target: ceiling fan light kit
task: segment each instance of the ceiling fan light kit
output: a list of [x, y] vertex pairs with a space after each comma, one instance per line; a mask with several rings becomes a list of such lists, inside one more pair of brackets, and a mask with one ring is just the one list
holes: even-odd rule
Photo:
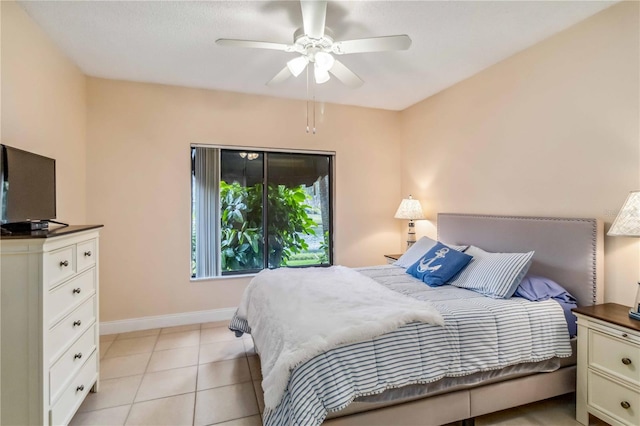
[[317, 84], [321, 84], [325, 83], [330, 80], [330, 76], [328, 70], [320, 66], [316, 63], [314, 66], [314, 73], [315, 81]]
[[323, 51], [318, 51], [320, 52], [315, 53], [314, 60], [316, 67], [328, 71], [334, 66], [335, 60], [332, 55]]
[[[288, 61], [282, 70], [266, 83], [269, 87], [282, 83], [292, 76], [298, 77], [312, 62], [315, 84], [323, 84], [330, 80], [331, 75], [348, 87], [355, 88], [362, 86], [363, 80], [355, 73], [334, 57], [336, 55], [402, 50], [409, 49], [412, 40], [406, 35], [399, 35], [340, 41], [335, 41], [331, 30], [325, 26], [327, 1], [317, 1], [301, 0], [301, 7], [303, 26], [295, 31], [293, 44], [288, 44], [260, 41], [225, 39], [219, 39], [215, 42], [221, 46], [267, 49], [301, 54], [299, 56]], [[309, 86], [307, 90], [309, 98]]]
[[309, 63], [309, 59], [305, 56], [299, 56], [287, 62], [287, 66], [292, 75], [296, 77], [299, 76]]

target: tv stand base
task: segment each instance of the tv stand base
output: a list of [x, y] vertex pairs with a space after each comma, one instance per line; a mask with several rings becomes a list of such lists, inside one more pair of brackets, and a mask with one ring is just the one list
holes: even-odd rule
[[2, 225], [3, 229], [12, 233], [26, 233], [34, 231], [38, 231], [47, 230], [49, 225], [49, 221], [26, 221], [28, 222], [23, 222], [9, 223]]

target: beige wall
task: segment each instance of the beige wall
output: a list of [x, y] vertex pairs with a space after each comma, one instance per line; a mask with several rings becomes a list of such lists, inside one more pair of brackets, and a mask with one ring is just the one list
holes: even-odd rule
[[2, 11], [1, 72], [1, 94], [2, 112], [1, 125], [2, 143], [56, 159], [57, 181], [57, 218], [62, 221], [76, 223], [85, 223], [85, 140], [86, 106], [86, 78], [78, 68], [61, 53], [40, 29], [16, 3], [1, 1], [0, 6]]
[[[437, 212], [455, 212], [601, 218], [609, 227], [629, 191], [640, 189], [639, 78], [639, 3], [631, 2], [617, 5], [454, 86], [402, 112], [402, 193], [411, 192], [421, 200], [430, 218], [435, 220]], [[637, 240], [612, 236], [605, 239], [605, 301], [632, 304], [638, 278], [640, 253]], [[434, 234], [433, 223], [423, 222], [418, 225], [418, 234]]]
[[305, 103], [268, 97], [90, 78], [88, 82], [87, 193], [87, 217], [89, 222], [103, 223], [105, 227], [101, 235], [101, 314], [104, 321], [237, 306], [248, 279], [222, 279], [190, 283], [190, 144], [198, 143], [336, 151], [335, 255], [337, 263], [352, 266], [385, 263], [382, 254], [399, 249], [399, 223], [392, 218], [399, 201], [400, 186], [399, 113], [379, 110], [333, 105], [327, 105], [316, 136], [305, 134]]

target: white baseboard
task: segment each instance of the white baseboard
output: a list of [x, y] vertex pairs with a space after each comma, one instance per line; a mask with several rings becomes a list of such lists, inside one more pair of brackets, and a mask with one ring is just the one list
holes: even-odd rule
[[193, 324], [209, 322], [231, 320], [237, 308], [223, 308], [211, 310], [188, 312], [182, 313], [129, 319], [103, 322], [100, 323], [100, 334], [102, 335], [123, 333], [126, 332], [168, 327]]

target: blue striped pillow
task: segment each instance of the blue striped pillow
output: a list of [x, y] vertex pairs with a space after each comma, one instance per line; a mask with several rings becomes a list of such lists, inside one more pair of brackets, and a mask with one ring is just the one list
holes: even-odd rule
[[474, 257], [469, 263], [449, 284], [458, 287], [472, 290], [492, 298], [510, 298], [513, 294], [529, 269], [534, 252], [520, 253], [491, 253], [474, 246], [470, 246], [465, 253]]

